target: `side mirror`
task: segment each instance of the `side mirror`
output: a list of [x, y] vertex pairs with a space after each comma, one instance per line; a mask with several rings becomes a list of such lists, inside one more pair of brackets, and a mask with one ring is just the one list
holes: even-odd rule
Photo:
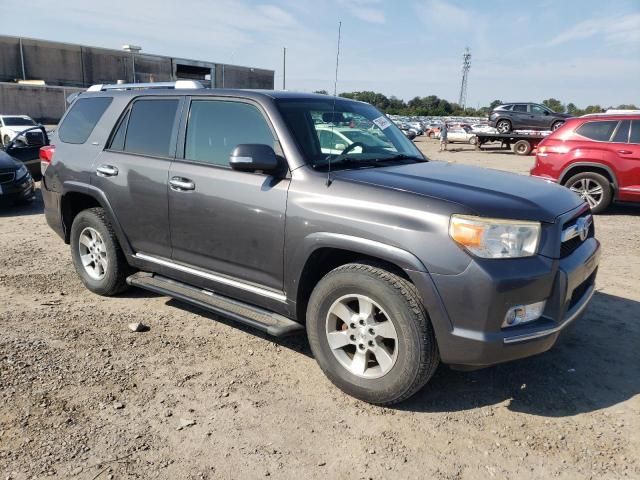
[[229, 159], [230, 166], [234, 170], [248, 172], [262, 171], [268, 173], [272, 173], [280, 168], [280, 163], [272, 147], [264, 144], [239, 144], [232, 152]]

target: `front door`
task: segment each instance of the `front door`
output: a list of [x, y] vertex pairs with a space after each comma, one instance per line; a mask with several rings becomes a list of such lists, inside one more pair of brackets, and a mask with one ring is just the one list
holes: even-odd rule
[[234, 171], [229, 166], [229, 155], [238, 144], [267, 144], [279, 152], [279, 145], [268, 121], [259, 107], [245, 101], [199, 98], [191, 101], [186, 128], [183, 158], [172, 163], [169, 174], [169, 210], [171, 229], [172, 257], [174, 261], [215, 274], [222, 274], [236, 280], [280, 291], [283, 289], [283, 258], [286, 204], [289, 180], [276, 178], [266, 174]]
[[[618, 168], [621, 173], [619, 175], [619, 187], [618, 198], [623, 201], [640, 202], [640, 120], [622, 120], [614, 134], [612, 147], [617, 158]], [[629, 132], [628, 126], [632, 127]]]

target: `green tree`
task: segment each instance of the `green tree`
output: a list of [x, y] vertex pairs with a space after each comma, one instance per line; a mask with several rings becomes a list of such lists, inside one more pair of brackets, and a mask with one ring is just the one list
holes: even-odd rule
[[321, 90], [317, 90], [312, 93], [318, 94], [321, 94], [328, 95], [328, 91], [323, 89]]
[[550, 109], [555, 112], [562, 113], [565, 111], [565, 106], [558, 100], [554, 98], [548, 98], [550, 99], [543, 100], [543, 102], [542, 103]]
[[492, 101], [489, 106], [489, 110], [492, 110], [503, 103], [501, 100], [495, 99], [497, 100]]
[[584, 109], [583, 114], [601, 113], [603, 110], [603, 108], [599, 105], [589, 105]]
[[566, 106], [566, 113], [567, 113], [573, 116], [581, 116], [584, 112], [576, 106], [576, 105], [572, 103], [568, 103]]

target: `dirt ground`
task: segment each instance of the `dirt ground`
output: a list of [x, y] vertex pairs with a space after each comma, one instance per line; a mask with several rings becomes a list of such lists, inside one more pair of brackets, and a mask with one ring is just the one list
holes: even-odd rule
[[[596, 218], [597, 236], [604, 245], [597, 292], [586, 315], [567, 332], [553, 350], [537, 357], [474, 372], [457, 372], [441, 366], [432, 381], [412, 399], [394, 408], [378, 408], [350, 398], [332, 386], [314, 363], [304, 334], [278, 341], [164, 297], [134, 290], [115, 298], [101, 298], [85, 290], [74, 272], [68, 247], [46, 226], [40, 198], [30, 206], [0, 210], [0, 479], [55, 478], [101, 479], [328, 478], [421, 478], [444, 479], [512, 478], [615, 479], [640, 477], [640, 208], [618, 207]], [[507, 152], [474, 152], [468, 145], [440, 154], [435, 141], [419, 140], [417, 144], [433, 158], [527, 173], [533, 157], [517, 157]], [[133, 334], [126, 325], [143, 321], [151, 330]]]

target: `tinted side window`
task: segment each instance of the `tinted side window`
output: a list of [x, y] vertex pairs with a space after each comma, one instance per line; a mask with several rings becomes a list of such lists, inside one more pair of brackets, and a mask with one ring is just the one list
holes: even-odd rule
[[85, 143], [88, 138], [105, 111], [112, 101], [112, 97], [96, 97], [92, 98], [81, 98], [75, 101], [60, 127], [58, 132], [58, 136], [61, 141], [66, 143], [79, 144]]
[[513, 111], [518, 112], [527, 112], [527, 105], [525, 104], [517, 104], [513, 106]]
[[[176, 115], [179, 99], [149, 99], [135, 101], [131, 107], [124, 145], [124, 151], [146, 155], [167, 157], [172, 155], [175, 144], [175, 133]], [[120, 132], [116, 132], [117, 137]]]
[[187, 126], [185, 152], [185, 159], [219, 165], [228, 166], [230, 154], [238, 144], [263, 144], [275, 147], [275, 139], [264, 117], [255, 106], [239, 102], [198, 100], [192, 102]]
[[640, 144], [640, 120], [632, 120], [631, 125], [631, 131], [630, 136], [629, 143]]
[[630, 120], [621, 121], [611, 141], [613, 142], [626, 143], [628, 140], [629, 136]]
[[609, 141], [610, 138], [618, 122], [616, 121], [595, 121], [593, 122], [588, 122], [580, 126], [575, 132], [580, 135], [593, 140], [602, 141]]
[[546, 109], [538, 105], [531, 105], [531, 112], [535, 114], [541, 115], [546, 114], [544, 113], [548, 111]]
[[508, 111], [512, 109], [513, 105], [503, 105], [498, 107], [497, 106], [496, 110], [506, 110]]

